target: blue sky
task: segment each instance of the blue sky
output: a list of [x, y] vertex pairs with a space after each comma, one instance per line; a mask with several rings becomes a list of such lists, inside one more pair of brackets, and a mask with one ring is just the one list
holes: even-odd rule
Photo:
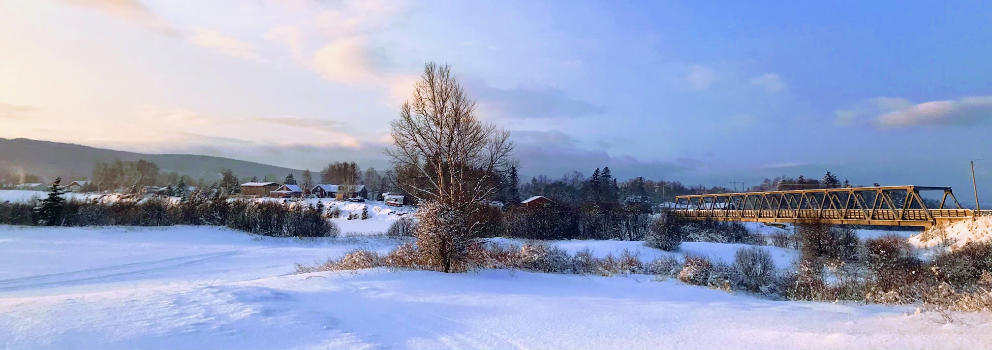
[[636, 176], [729, 186], [731, 180], [752, 184], [775, 175], [819, 175], [829, 169], [857, 183], [953, 185], [962, 199], [969, 197], [968, 159], [976, 159], [980, 182], [992, 181], [992, 85], [991, 4], [984, 2], [782, 2], [380, 1], [129, 1], [125, 0], [9, 1], [0, 4], [0, 137], [29, 137], [146, 152], [187, 152], [225, 156], [313, 170], [331, 161], [353, 159], [372, 166], [386, 166], [380, 150], [388, 143], [388, 128], [426, 60], [449, 64], [479, 103], [479, 116], [512, 131], [524, 175], [562, 173], [608, 165], [621, 177]]

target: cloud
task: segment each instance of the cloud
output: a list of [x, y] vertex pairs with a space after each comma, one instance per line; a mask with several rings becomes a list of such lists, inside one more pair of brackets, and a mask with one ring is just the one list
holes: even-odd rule
[[64, 2], [78, 6], [93, 8], [115, 17], [137, 24], [154, 31], [169, 35], [178, 35], [179, 33], [176, 29], [155, 15], [142, 4], [136, 0], [63, 0]]
[[835, 124], [844, 126], [862, 122], [870, 122], [881, 128], [896, 128], [931, 125], [936, 126], [966, 125], [992, 119], [992, 96], [977, 96], [948, 100], [942, 100], [913, 103], [907, 99], [887, 97], [879, 97], [867, 100], [852, 108], [835, 111]]
[[781, 91], [785, 88], [785, 84], [779, 75], [774, 73], [767, 73], [754, 77], [749, 80], [750, 84], [761, 88], [768, 92], [772, 93]]
[[669, 178], [676, 174], [682, 174], [702, 166], [702, 162], [693, 159], [683, 158], [672, 161], [646, 161], [628, 156], [614, 156], [601, 149], [589, 149], [581, 146], [579, 141], [559, 131], [513, 131], [510, 136], [515, 143], [514, 155], [519, 158], [521, 171], [528, 176], [544, 175], [553, 176], [570, 173], [577, 170], [589, 172], [598, 167], [609, 166], [615, 176], [621, 179], [637, 176], [643, 176], [653, 178]]
[[251, 44], [226, 35], [214, 30], [196, 29], [189, 38], [190, 42], [202, 47], [208, 48], [229, 56], [246, 59], [257, 60], [258, 58], [255, 47]]
[[0, 119], [23, 119], [27, 118], [27, 114], [29, 114], [38, 110], [38, 108], [30, 106], [8, 104], [0, 103]]
[[466, 87], [478, 100], [480, 107], [508, 118], [540, 118], [577, 117], [600, 114], [606, 111], [604, 107], [568, 95], [563, 91], [556, 88], [530, 88], [522, 87], [507, 89], [496, 88], [477, 80], [467, 80]]
[[715, 71], [704, 65], [694, 64], [689, 66], [685, 74], [684, 79], [687, 86], [690, 90], [702, 90], [706, 89], [716, 81], [717, 77]]
[[313, 56], [312, 67], [324, 78], [331, 81], [350, 83], [364, 81], [374, 78], [376, 73], [365, 39], [358, 37], [353, 37], [333, 41], [325, 45], [316, 51]]
[[277, 117], [262, 117], [254, 118], [254, 120], [262, 122], [304, 128], [322, 130], [330, 132], [339, 132], [344, 125], [344, 123], [332, 120], [307, 118], [291, 116], [281, 116]]

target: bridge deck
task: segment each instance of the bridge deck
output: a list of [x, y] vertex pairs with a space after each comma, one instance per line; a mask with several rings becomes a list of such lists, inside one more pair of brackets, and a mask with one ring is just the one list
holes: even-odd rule
[[[948, 187], [898, 186], [863, 187], [712, 194], [677, 196], [674, 214], [689, 220], [704, 220], [785, 223], [820, 222], [832, 224], [907, 226], [926, 227], [971, 218], [977, 215], [992, 215], [992, 212], [981, 212], [962, 208]], [[943, 191], [943, 197], [934, 209], [929, 207], [919, 194], [920, 191]], [[946, 209], [947, 199], [951, 199], [956, 209]]]

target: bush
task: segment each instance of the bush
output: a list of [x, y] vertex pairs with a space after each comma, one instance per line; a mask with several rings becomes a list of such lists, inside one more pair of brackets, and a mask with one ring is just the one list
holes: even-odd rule
[[381, 259], [383, 265], [396, 268], [416, 268], [419, 266], [418, 257], [415, 246], [410, 243], [403, 243], [395, 249], [391, 251]]
[[772, 284], [775, 271], [774, 263], [770, 254], [767, 250], [757, 247], [750, 247], [738, 250], [735, 255], [734, 267], [741, 277], [740, 285], [746, 290], [753, 292], [759, 292], [766, 293]]
[[677, 250], [681, 243], [686, 237], [686, 232], [683, 227], [684, 222], [676, 216], [669, 213], [664, 213], [657, 219], [651, 223], [649, 231], [646, 238], [645, 244], [648, 246], [668, 251], [672, 251]]
[[574, 273], [571, 258], [563, 249], [542, 243], [529, 243], [522, 246], [520, 250], [520, 257], [518, 266], [524, 269], [549, 273]]
[[687, 235], [685, 240], [694, 241], [702, 241], [722, 243], [741, 243], [752, 244], [761, 243], [758, 236], [749, 232], [743, 224], [736, 222], [725, 222], [710, 220], [705, 221], [688, 221], [683, 224], [683, 229]]
[[682, 268], [682, 263], [675, 258], [670, 256], [664, 256], [653, 261], [645, 266], [644, 269], [645, 273], [664, 276], [667, 277], [673, 277], [678, 276]]
[[786, 276], [783, 280], [785, 287], [785, 292], [787, 297], [792, 300], [806, 300], [810, 301], [821, 300], [825, 294], [826, 287], [823, 278], [823, 264], [815, 260], [800, 260], [796, 271]]
[[934, 265], [936, 273], [940, 281], [946, 282], [955, 287], [961, 289], [972, 289], [977, 285], [983, 274], [987, 271], [992, 271], [992, 243], [984, 243], [970, 242], [962, 247], [950, 252], [939, 255], [934, 258]]
[[14, 203], [7, 201], [0, 203], [0, 223], [14, 225], [31, 225], [35, 223], [32, 221], [33, 211], [33, 206], [25, 203]]
[[679, 280], [685, 283], [695, 285], [707, 285], [709, 282], [710, 273], [714, 265], [707, 259], [703, 257], [690, 256], [686, 256], [682, 269], [678, 275]]
[[876, 294], [905, 289], [925, 274], [923, 263], [912, 255], [912, 248], [905, 238], [893, 235], [889, 235], [869, 240], [865, 244], [865, 265], [874, 277], [871, 288]]
[[399, 237], [413, 237], [416, 229], [416, 223], [412, 218], [402, 217], [393, 223], [388, 228], [386, 233], [388, 236]]
[[799, 241], [800, 251], [802, 259], [814, 259], [823, 258], [834, 261], [852, 261], [857, 258], [858, 240], [853, 230], [849, 228], [836, 228], [831, 225], [819, 222], [810, 222], [796, 225], [797, 237]]
[[417, 214], [418, 222], [415, 233], [417, 249], [424, 267], [444, 272], [450, 272], [463, 271], [466, 267], [465, 262], [466, 254], [470, 241], [470, 226], [467, 221], [468, 215], [461, 209], [451, 208], [436, 202], [423, 202], [418, 210]]
[[336, 269], [341, 270], [353, 270], [373, 268], [379, 266], [379, 256], [374, 252], [366, 250], [354, 250], [356, 251], [349, 252], [334, 264]]

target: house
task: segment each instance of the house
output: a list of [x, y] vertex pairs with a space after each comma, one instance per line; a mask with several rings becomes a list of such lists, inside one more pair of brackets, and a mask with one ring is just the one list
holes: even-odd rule
[[365, 185], [344, 185], [322, 184], [318, 184], [311, 189], [311, 194], [319, 198], [335, 198], [339, 200], [345, 200], [345, 199], [358, 197], [367, 199], [368, 195], [368, 192]]
[[73, 192], [79, 192], [90, 185], [90, 181], [73, 181], [73, 182], [69, 184], [64, 188], [68, 191]]
[[318, 184], [310, 190], [310, 194], [318, 198], [334, 198], [338, 190], [338, 185], [326, 184]]
[[248, 182], [240, 185], [240, 188], [242, 195], [249, 196], [262, 197], [267, 196], [273, 191], [280, 187], [279, 183], [271, 182]]
[[281, 198], [299, 198], [303, 196], [303, 191], [298, 185], [294, 184], [285, 184], [281, 186], [270, 192], [270, 197]]
[[386, 205], [393, 206], [401, 206], [404, 204], [405, 198], [404, 196], [396, 194], [384, 193], [382, 196], [384, 201]]
[[553, 205], [555, 202], [543, 196], [534, 196], [522, 201], [521, 204], [527, 207], [540, 207]]

